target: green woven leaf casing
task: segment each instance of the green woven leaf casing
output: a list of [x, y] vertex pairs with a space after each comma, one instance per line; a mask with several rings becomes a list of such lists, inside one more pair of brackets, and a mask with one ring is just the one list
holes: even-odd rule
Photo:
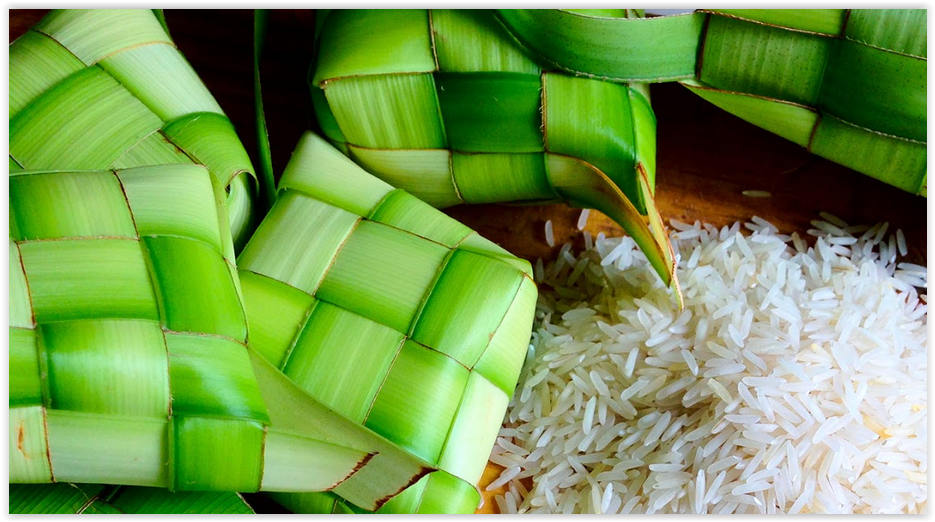
[[[326, 138], [369, 172], [439, 208], [464, 203], [565, 201], [603, 211], [637, 238], [666, 284], [673, 284], [674, 272], [665, 230], [651, 230], [648, 221], [662, 223], [661, 219], [641, 217], [654, 212], [655, 161], [655, 122], [645, 86], [607, 82], [540, 69], [511, 39], [488, 10], [344, 10], [322, 13], [317, 58], [309, 76], [314, 110]], [[588, 180], [580, 185], [552, 168], [554, 156], [571, 157], [583, 164], [578, 171]]]
[[[802, 113], [795, 121], [810, 125], [808, 140], [793, 140], [819, 155], [907, 191], [922, 195], [926, 170], [926, 18], [924, 10], [886, 10], [856, 9], [819, 12], [773, 10], [711, 13], [704, 33], [696, 86], [688, 85], [693, 91], [730, 112], [781, 135], [789, 119], [765, 119], [759, 116], [771, 106], [801, 106], [818, 117]], [[718, 64], [729, 62], [731, 70], [718, 71]], [[787, 113], [791, 109], [775, 109]]]
[[[904, 190], [925, 196], [926, 192], [926, 10], [915, 9], [725, 9], [646, 19], [587, 16], [565, 10], [498, 10], [498, 17], [515, 39], [541, 59], [560, 68], [621, 82], [678, 80], [701, 97], [742, 118], [805, 147], [812, 152]], [[673, 63], [683, 63], [682, 69], [673, 69]]]
[[253, 514], [254, 510], [240, 494], [227, 492], [182, 492], [172, 493], [165, 489], [133, 486], [111, 486], [60, 483], [44, 485], [10, 484], [9, 514]]
[[[261, 452], [268, 412], [254, 378], [246, 348], [247, 329], [233, 260], [224, 256], [232, 250], [230, 236], [216, 212], [219, 186], [203, 166], [179, 164], [108, 171], [14, 171], [10, 178], [11, 246], [11, 338], [10, 373], [23, 380], [10, 390], [10, 482], [62, 482], [120, 483], [186, 489], [258, 489], [262, 465]], [[230, 447], [252, 449], [222, 478], [190, 465], [192, 447], [202, 447], [205, 437], [227, 441]], [[225, 449], [205, 449], [200, 458], [230, 462]]]
[[[480, 498], [475, 485], [484, 468], [525, 357], [537, 294], [528, 262], [515, 258], [468, 228], [411, 195], [368, 174], [317, 135], [305, 133], [281, 178], [277, 201], [237, 260], [255, 349], [313, 397], [352, 420], [370, 428], [441, 469], [418, 482], [386, 504], [379, 512], [412, 512], [440, 510], [474, 511]], [[345, 504], [346, 492], [371, 478], [368, 467], [337, 487], [332, 498], [303, 494], [274, 495], [291, 510], [332, 511], [337, 503], [353, 510], [353, 503]]]
[[227, 192], [225, 226], [232, 230], [235, 247], [239, 250], [252, 232], [257, 185], [252, 164], [228, 118], [170, 38], [152, 10], [93, 9], [89, 10], [54, 10], [10, 45], [10, 162], [19, 168], [32, 170], [113, 169], [162, 164], [189, 163], [204, 164]]

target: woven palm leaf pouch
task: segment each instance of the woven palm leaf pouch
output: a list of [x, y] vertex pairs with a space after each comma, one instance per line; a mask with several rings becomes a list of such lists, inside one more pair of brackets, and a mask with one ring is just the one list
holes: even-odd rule
[[645, 81], [678, 81], [701, 97], [750, 122], [802, 146], [813, 153], [907, 191], [926, 196], [927, 148], [926, 99], [927, 53], [926, 9], [733, 9], [701, 10], [685, 14], [648, 18], [610, 16], [573, 10], [506, 10], [498, 10], [498, 19], [530, 54], [565, 71], [599, 77], [618, 82]]
[[656, 124], [645, 83], [614, 83], [543, 68], [525, 55], [488, 10], [335, 10], [318, 12], [317, 55], [309, 76], [314, 113], [326, 138], [366, 170], [438, 208], [464, 203], [535, 203], [565, 201], [581, 207], [596, 208], [618, 222], [639, 245], [665, 284], [675, 287], [674, 260], [663, 223], [654, 204]]
[[[397, 513], [473, 512], [481, 499], [475, 485], [484, 469], [526, 355], [537, 296], [530, 265], [403, 190], [396, 189], [364, 171], [318, 135], [304, 134], [281, 178], [277, 201], [238, 259], [253, 347], [310, 395], [342, 415], [373, 430], [439, 468], [384, 505], [380, 512]], [[274, 498], [295, 512], [355, 512], [364, 509], [346, 498], [343, 484], [327, 495], [277, 494]], [[365, 468], [356, 477], [368, 476]]]
[[229, 119], [172, 41], [160, 21], [151, 10], [129, 9], [95, 9], [87, 10], [54, 10], [10, 45], [9, 103], [10, 117], [10, 170], [114, 169], [167, 164], [204, 164], [225, 190], [229, 224], [238, 251], [252, 232], [257, 184], [253, 167]]

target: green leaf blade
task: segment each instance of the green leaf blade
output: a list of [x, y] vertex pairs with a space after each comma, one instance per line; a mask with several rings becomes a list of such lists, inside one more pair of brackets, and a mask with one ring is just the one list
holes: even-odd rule
[[832, 47], [818, 105], [823, 110], [851, 123], [876, 131], [918, 141], [925, 141], [927, 136], [927, 63], [924, 59], [887, 52], [854, 42], [840, 40]]
[[619, 82], [630, 81], [661, 81], [693, 77], [704, 17], [701, 13], [647, 19], [635, 18], [611, 18], [588, 16], [562, 10], [501, 9], [497, 13], [500, 20], [517, 41], [545, 62], [564, 71], [582, 73]]

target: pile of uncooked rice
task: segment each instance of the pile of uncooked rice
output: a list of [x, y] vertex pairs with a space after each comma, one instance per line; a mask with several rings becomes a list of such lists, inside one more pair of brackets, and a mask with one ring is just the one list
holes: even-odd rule
[[800, 513], [811, 512], [882, 513], [924, 512], [927, 500], [926, 297], [926, 267], [896, 261], [907, 252], [903, 232], [887, 235], [888, 226], [854, 227], [824, 213], [809, 234], [818, 237], [811, 248], [799, 235], [785, 236], [763, 219], [723, 228], [674, 222], [672, 235], [685, 302], [682, 312], [630, 238], [585, 237], [586, 250], [575, 257], [566, 243], [554, 263], [534, 266], [540, 294], [535, 328], [523, 372], [490, 460], [506, 468], [488, 489], [508, 486], [505, 494], [494, 497], [502, 513]]

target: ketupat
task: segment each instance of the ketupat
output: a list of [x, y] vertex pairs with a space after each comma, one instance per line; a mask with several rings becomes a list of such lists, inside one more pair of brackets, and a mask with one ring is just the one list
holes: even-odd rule
[[914, 194], [926, 195], [926, 10], [916, 9], [750, 9], [706, 10], [687, 14], [647, 19], [605, 17], [560, 10], [501, 10], [497, 15], [514, 37], [542, 60], [567, 71], [621, 81], [678, 81], [701, 97], [738, 116], [798, 144], [812, 152]]
[[182, 492], [172, 493], [165, 489], [129, 486], [110, 486], [63, 483], [44, 485], [11, 484], [9, 488], [9, 514], [253, 514], [254, 510], [239, 493], [227, 492]]
[[[372, 429], [443, 470], [431, 474], [386, 504], [380, 513], [474, 512], [480, 498], [475, 486], [484, 469], [527, 351], [537, 294], [529, 263], [513, 256], [422, 201], [371, 176], [315, 134], [305, 134], [281, 177], [278, 200], [238, 259], [253, 347], [311, 395], [341, 414]], [[296, 512], [360, 511], [341, 497], [357, 482], [372, 478], [371, 470], [363, 470], [327, 495], [275, 494], [274, 499]]]
[[257, 184], [252, 164], [228, 118], [174, 44], [153, 11], [135, 9], [105, 10], [54, 10], [9, 46], [10, 169], [40, 170], [77, 169], [114, 169], [161, 164], [195, 163], [205, 165], [226, 191], [227, 211], [235, 245], [239, 251], [253, 230]]
[[637, 241], [664, 282], [678, 290], [674, 274], [674, 260], [664, 226], [653, 201], [655, 170], [655, 122], [645, 85], [624, 85], [546, 71], [521, 53], [487, 10], [339, 10], [318, 13], [317, 57], [310, 74], [312, 103], [323, 134], [336, 146], [370, 172], [439, 208], [462, 203], [565, 201], [600, 210], [619, 223]]

